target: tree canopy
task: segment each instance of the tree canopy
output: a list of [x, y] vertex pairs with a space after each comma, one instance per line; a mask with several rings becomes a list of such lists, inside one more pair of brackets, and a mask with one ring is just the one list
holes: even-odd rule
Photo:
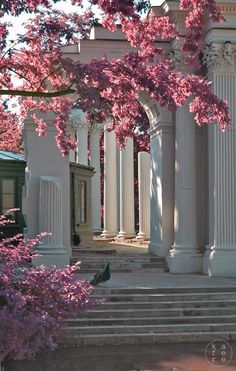
[[[185, 31], [181, 34], [175, 23], [166, 15], [158, 16], [151, 12], [146, 17], [140, 16], [150, 8], [149, 0], [89, 0], [85, 3], [89, 5], [86, 9], [84, 0], [71, 0], [73, 7], [70, 13], [55, 9], [54, 4], [64, 0], [9, 0], [0, 2], [0, 97], [1, 133], [0, 148], [14, 149], [20, 144], [14, 139], [17, 126], [29, 113], [35, 122], [39, 135], [46, 135], [46, 121], [42, 117], [49, 111], [55, 112], [54, 124], [58, 132], [56, 139], [58, 147], [64, 155], [75, 145], [66, 132], [66, 126], [72, 107], [76, 104], [87, 113], [88, 119], [93, 123], [110, 120], [111, 124], [110, 129], [116, 131], [118, 141], [122, 144], [127, 136], [133, 136], [141, 114], [138, 100], [139, 92], [143, 91], [160, 104], [174, 110], [188, 101], [190, 110], [194, 115], [197, 125], [205, 125], [216, 121], [224, 131], [230, 124], [230, 117], [226, 103], [212, 93], [209, 82], [199, 73], [200, 67], [199, 56], [202, 50], [204, 31], [204, 21], [206, 17], [216, 22], [223, 22], [224, 19], [214, 0], [181, 0], [179, 6], [185, 15]], [[109, 61], [103, 58], [95, 58], [89, 64], [63, 57], [63, 46], [77, 43], [82, 38], [88, 37], [91, 28], [97, 20], [94, 5], [101, 11], [101, 24], [112, 31], [121, 26], [128, 41], [134, 49], [120, 58]], [[166, 54], [156, 40], [177, 40], [188, 68], [188, 73], [176, 67], [170, 54]], [[6, 14], [17, 16], [25, 12], [29, 14], [29, 19], [26, 23], [24, 33], [17, 36], [15, 40], [8, 40], [10, 25], [4, 18]], [[10, 109], [10, 101], [16, 97], [20, 108], [18, 115]]]

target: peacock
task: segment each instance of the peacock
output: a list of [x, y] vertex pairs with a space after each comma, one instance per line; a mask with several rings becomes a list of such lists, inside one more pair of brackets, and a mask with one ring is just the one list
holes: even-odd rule
[[90, 282], [91, 285], [95, 286], [99, 284], [100, 283], [105, 282], [109, 280], [111, 276], [110, 269], [110, 263], [107, 263], [102, 269], [96, 272], [93, 278]]

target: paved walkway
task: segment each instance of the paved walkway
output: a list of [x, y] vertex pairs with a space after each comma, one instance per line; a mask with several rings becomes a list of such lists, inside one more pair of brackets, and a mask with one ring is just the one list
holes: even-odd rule
[[[205, 349], [208, 344], [191, 344], [161, 344], [156, 347], [155, 345], [131, 346], [103, 347], [76, 348], [56, 350], [55, 352], [38, 355], [35, 360], [29, 361], [13, 362], [9, 364], [4, 371], [215, 371], [219, 368], [209, 364], [206, 360], [205, 355]], [[222, 371], [236, 371], [236, 348], [232, 347], [233, 353], [233, 357], [228, 365], [220, 368]]]

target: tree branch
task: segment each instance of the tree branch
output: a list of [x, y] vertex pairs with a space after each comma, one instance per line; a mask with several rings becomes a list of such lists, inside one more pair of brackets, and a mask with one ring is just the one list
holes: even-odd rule
[[52, 92], [31, 91], [23, 90], [18, 90], [4, 89], [0, 89], [0, 95], [23, 96], [39, 97], [49, 98], [58, 97], [66, 95], [75, 93], [75, 90], [69, 88], [61, 90]]

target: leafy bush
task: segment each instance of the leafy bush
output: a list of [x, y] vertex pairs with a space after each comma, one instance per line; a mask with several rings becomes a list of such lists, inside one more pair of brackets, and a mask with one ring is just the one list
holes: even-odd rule
[[[81, 312], [98, 305], [99, 301], [89, 296], [92, 291], [92, 287], [87, 280], [80, 280], [76, 279], [75, 271], [77, 271], [79, 263], [59, 269], [55, 267], [47, 268], [43, 266], [38, 267], [32, 266], [32, 259], [37, 255], [35, 251], [35, 246], [39, 245], [41, 240], [45, 233], [43, 233], [32, 239], [26, 239], [20, 234], [8, 239], [3, 239], [0, 243], [0, 349], [0, 362], [6, 359], [18, 359], [29, 358], [42, 349], [48, 348], [53, 350], [56, 346], [56, 340], [60, 334], [60, 330], [65, 319], [75, 317]], [[0, 227], [9, 222], [5, 216], [0, 216]]]

